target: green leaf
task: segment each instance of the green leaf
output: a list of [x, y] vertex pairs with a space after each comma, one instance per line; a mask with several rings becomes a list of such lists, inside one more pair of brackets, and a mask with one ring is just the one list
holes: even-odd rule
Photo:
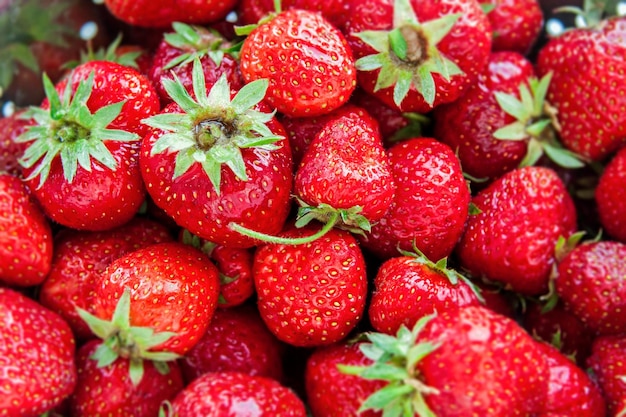
[[[423, 97], [426, 102], [431, 106], [433, 105], [435, 99], [436, 93], [436, 88], [433, 76], [426, 66], [421, 66], [417, 72], [417, 79], [414, 78], [414, 83], [417, 89]], [[397, 105], [401, 105], [400, 104], [396, 102]]]
[[129, 366], [129, 375], [133, 386], [138, 386], [143, 378], [144, 372], [144, 367], [143, 360], [139, 359], [131, 359]]
[[527, 139], [529, 136], [526, 130], [526, 126], [522, 123], [517, 121], [502, 127], [496, 130], [493, 134], [494, 138], [501, 140], [506, 140], [517, 141]]
[[119, 357], [119, 354], [106, 343], [102, 342], [96, 349], [90, 358], [97, 361], [97, 367], [102, 368], [110, 365], [116, 361]]
[[385, 387], [371, 394], [363, 403], [359, 409], [359, 413], [368, 410], [380, 411], [392, 402], [397, 400], [402, 397], [412, 393], [415, 389], [408, 385], [398, 385], [390, 384]]
[[117, 166], [117, 162], [107, 147], [100, 141], [89, 141], [89, 152], [92, 157], [103, 165], [111, 170], [116, 170]]
[[245, 112], [245, 111], [254, 107], [264, 99], [269, 83], [267, 79], [259, 79], [247, 84], [242, 87], [232, 100], [231, 105], [236, 113], [240, 114]]
[[77, 150], [75, 146], [66, 146], [62, 148], [60, 153], [64, 176], [68, 183], [72, 183], [75, 177], [77, 170]]
[[174, 79], [167, 78], [162, 80], [162, 84], [164, 88], [172, 100], [178, 104], [185, 113], [190, 113], [194, 111], [194, 109], [198, 108], [198, 104], [190, 95], [180, 81], [176, 75], [177, 74], [172, 74]]
[[194, 163], [196, 163], [196, 159], [194, 157], [195, 149], [188, 149], [186, 150], [182, 150], [177, 153], [175, 161], [175, 167], [172, 179], [178, 178], [187, 172]]
[[[58, 93], [48, 75], [44, 73], [42, 78], [43, 80], [43, 84], [46, 96], [49, 102], [50, 108], [50, 117], [55, 120], [60, 119], [65, 113]], [[68, 81], [68, 85], [70, 84]]]
[[164, 375], [168, 375], [170, 371], [170, 368], [167, 362], [159, 361], [153, 361], [153, 365], [159, 374]]
[[202, 163], [202, 167], [209, 178], [215, 190], [218, 195], [220, 194], [221, 172], [221, 166], [222, 165], [211, 159], [208, 159]]
[[481, 8], [485, 14], [488, 14], [493, 11], [496, 7], [496, 5], [495, 4], [487, 3], [480, 3]]
[[537, 83], [537, 79], [531, 79], [531, 88], [533, 92], [534, 98], [534, 114], [538, 116], [542, 114], [545, 101], [550, 84], [553, 72], [551, 71], [545, 75]]
[[425, 357], [437, 349], [438, 346], [431, 343], [424, 342], [415, 345], [410, 348], [407, 354], [407, 369], [414, 369], [417, 364]]
[[[378, 52], [385, 53], [388, 55], [389, 46], [389, 42], [388, 31], [381, 31], [370, 30], [361, 32], [354, 34], [358, 38]], [[367, 56], [363, 58], [369, 58]], [[370, 57], [374, 55], [369, 55]]]
[[148, 360], [161, 362], [174, 361], [182, 357], [182, 356], [175, 353], [169, 352], [142, 352], [142, 358]]
[[463, 15], [460, 13], [456, 13], [454, 14], [447, 14], [439, 18], [427, 21], [422, 24], [422, 29], [424, 33], [428, 34], [428, 41], [430, 46], [435, 46], [450, 32], [458, 20]]
[[245, 36], [249, 35], [252, 31], [258, 27], [258, 24], [249, 24], [251, 25], [237, 26], [234, 27], [235, 33], [238, 36]]
[[200, 34], [191, 26], [184, 23], [178, 22], [173, 22], [172, 27], [176, 33], [180, 34], [185, 41], [186, 41], [187, 45], [198, 45], [201, 40]]
[[407, 95], [410, 89], [412, 82], [413, 77], [411, 72], [405, 71], [399, 71], [397, 80], [395, 84], [394, 91], [394, 102], [399, 106]]
[[4, 51], [8, 53], [9, 59], [12, 58], [17, 62], [18, 62], [35, 73], [39, 73], [40, 70], [38, 62], [36, 58], [29, 47], [25, 44], [19, 43], [15, 43], [5, 47]]
[[212, 106], [219, 108], [223, 108], [228, 107], [231, 101], [230, 96], [230, 87], [227, 79], [225, 75], [222, 75], [218, 80], [212, 87], [208, 95], [208, 102]]
[[545, 142], [542, 142], [543, 150], [548, 157], [554, 162], [558, 165], [565, 168], [576, 169], [581, 168], [585, 166], [584, 162], [581, 161], [580, 156], [566, 149], [559, 147], [557, 147]]
[[96, 316], [81, 308], [77, 307], [76, 306], [76, 310], [79, 316], [87, 325], [94, 335], [104, 340], [108, 338], [117, 331], [118, 327], [110, 321], [104, 320]]
[[384, 363], [376, 363], [366, 368], [363, 372], [359, 373], [362, 378], [373, 380], [383, 380], [390, 381], [399, 380], [401, 381], [410, 377], [405, 368], [398, 366], [390, 364]]
[[396, 28], [388, 33], [389, 43], [391, 50], [398, 58], [402, 60], [406, 60], [407, 56], [407, 52], [408, 48], [407, 43], [400, 29]]
[[529, 119], [531, 115], [530, 115], [522, 102], [512, 95], [501, 92], [495, 92], [494, 94], [497, 101], [502, 110], [508, 114], [512, 116], [518, 121], [524, 122]]
[[125, 288], [122, 295], [118, 301], [115, 309], [113, 314], [111, 322], [119, 328], [124, 330], [130, 329], [130, 314], [131, 292], [129, 288]]
[[101, 141], [107, 140], [112, 141], [129, 142], [138, 141], [142, 139], [138, 134], [133, 133], [122, 130], [114, 129], [110, 129], [94, 128], [91, 133], [92, 138], [96, 138]]
[[97, 121], [98, 126], [103, 127], [107, 126], [116, 119], [121, 112], [125, 101], [120, 102], [104, 106], [99, 109], [95, 112], [93, 116]]
[[248, 179], [244, 160], [240, 150], [233, 146], [215, 146], [210, 151], [211, 156], [218, 162], [222, 164], [226, 164], [233, 172], [237, 177], [243, 181], [247, 181]]
[[382, 67], [389, 61], [388, 55], [380, 53], [382, 54], [375, 54], [362, 57], [358, 59], [355, 63], [356, 68], [361, 71], [371, 71], [376, 70]]
[[375, 92], [389, 87], [395, 84], [398, 78], [399, 73], [401, 70], [397, 66], [389, 64], [391, 65], [384, 65], [380, 70], [374, 89]]
[[[192, 78], [193, 91], [194, 91], [197, 101], [202, 105], [208, 105], [206, 98], [207, 98], [207, 91], [206, 82], [204, 74], [202, 65], [199, 59], [195, 58], [193, 63]], [[225, 73], [219, 78], [226, 80]]]
[[370, 341], [377, 347], [387, 352], [389, 352], [395, 355], [399, 355], [401, 356], [406, 355], [407, 351], [407, 346], [402, 345], [400, 341], [396, 338], [392, 336], [382, 333], [369, 333], [367, 336]]
[[417, 16], [409, 0], [394, 0], [393, 11], [393, 27], [397, 28], [401, 26], [406, 23], [413, 24], [419, 23]]
[[519, 165], [520, 167], [531, 166], [535, 165], [543, 153], [543, 148], [542, 143], [535, 139], [531, 139], [528, 143], [528, 147], [527, 152], [522, 160]]
[[191, 122], [188, 115], [180, 113], [162, 113], [147, 118], [142, 120], [141, 122], [146, 125], [153, 128], [171, 132], [172, 131], [176, 130], [177, 127], [191, 126]]

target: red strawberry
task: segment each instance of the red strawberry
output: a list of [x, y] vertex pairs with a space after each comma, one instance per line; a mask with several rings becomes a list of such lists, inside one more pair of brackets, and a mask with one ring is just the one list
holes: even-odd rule
[[489, 0], [486, 4], [495, 6], [487, 13], [493, 32], [493, 38], [492, 51], [513, 51], [524, 55], [528, 54], [538, 38], [543, 27], [543, 14], [539, 0]]
[[19, 143], [15, 140], [27, 129], [28, 121], [21, 118], [23, 111], [18, 111], [7, 117], [0, 118], [0, 172], [5, 172], [17, 176], [21, 176], [21, 166], [18, 160], [23, 156], [24, 152], [28, 146], [24, 143]]
[[353, 2], [346, 26], [349, 43], [357, 60], [358, 78], [359, 85], [370, 94], [374, 94], [388, 105], [403, 111], [426, 113], [441, 104], [454, 101], [473, 83], [486, 64], [491, 46], [490, 23], [476, 0], [419, 1], [415, 0], [377, 0], [368, 2]]
[[[269, 329], [281, 340], [295, 346], [317, 346], [331, 344], [345, 338], [361, 319], [364, 308], [367, 289], [367, 282], [364, 259], [357, 242], [349, 232], [332, 228], [328, 233], [314, 241], [300, 245], [286, 244], [267, 244], [259, 247], [255, 254], [253, 271], [258, 297], [258, 307], [262, 317]], [[311, 226], [298, 229], [293, 228], [281, 234], [282, 237], [297, 238], [311, 235], [313, 230]]]
[[613, 238], [623, 243], [626, 243], [626, 147], [615, 155], [607, 165], [600, 176], [595, 192], [595, 201], [597, 206], [598, 216], [604, 230]]
[[87, 325], [80, 317], [76, 309], [78, 307], [93, 313], [93, 305], [90, 301], [94, 295], [94, 285], [110, 263], [128, 253], [150, 245], [173, 240], [166, 228], [158, 223], [141, 218], [135, 218], [120, 228], [99, 232], [91, 232], [64, 230], [55, 236], [54, 253], [50, 272], [40, 288], [39, 295], [40, 303], [63, 317], [68, 323], [78, 339], [87, 339], [93, 335]]
[[623, 358], [626, 356], [626, 338], [622, 335], [602, 336], [595, 339], [592, 346], [592, 351], [587, 363], [596, 378], [601, 389], [607, 404], [608, 410], [610, 416], [618, 416], [623, 415], [626, 410], [626, 363]]
[[268, 82], [260, 81], [250, 83], [233, 95], [224, 76], [207, 92], [199, 60], [194, 61], [194, 92], [196, 99], [192, 99], [182, 84], [164, 79], [164, 85], [175, 101], [160, 114], [145, 121], [154, 129], [144, 138], [140, 159], [142, 175], [148, 191], [155, 203], [180, 225], [199, 237], [221, 245], [236, 247], [252, 247], [256, 241], [231, 230], [228, 225], [233, 222], [264, 233], [276, 234], [280, 231], [291, 207], [290, 195], [293, 175], [291, 152], [283, 128], [261, 102]]
[[199, 341], [180, 361], [186, 381], [190, 382], [201, 375], [210, 372], [239, 372], [255, 376], [261, 376], [271, 378], [279, 381], [283, 380], [282, 356], [284, 352], [284, 347], [267, 328], [255, 308], [250, 306], [243, 306], [230, 309], [217, 309], [206, 332]]
[[92, 340], [80, 348], [77, 353], [76, 362], [78, 374], [77, 386], [70, 399], [71, 417], [84, 417], [105, 415], [112, 416], [155, 417], [158, 413], [162, 401], [172, 400], [184, 386], [180, 369], [176, 363], [168, 363], [168, 369], [161, 369], [149, 361], [144, 368], [145, 376], [137, 386], [129, 378], [130, 359], [120, 358], [108, 365], [100, 367], [97, 361], [90, 357], [96, 353], [102, 341]]
[[459, 162], [453, 151], [446, 145], [431, 138], [412, 138], [397, 144], [390, 148], [388, 153], [396, 187], [392, 205], [383, 218], [372, 226], [371, 233], [366, 234], [361, 240], [363, 246], [381, 258], [389, 258], [399, 255], [398, 247], [404, 250], [411, 250], [414, 245], [430, 259], [435, 261], [447, 257], [452, 251], [462, 233], [469, 211], [470, 193], [462, 173]]
[[76, 370], [74, 360], [74, 352], [75, 346], [71, 331], [67, 325], [60, 317], [19, 293], [5, 288], [0, 287], [0, 350], [0, 385], [2, 392], [0, 396], [0, 409], [5, 416], [34, 417], [52, 409], [73, 392], [76, 382]]
[[0, 172], [0, 243], [0, 283], [15, 286], [26, 287], [40, 284], [45, 278], [51, 267], [53, 247], [52, 232], [49, 224], [41, 209], [32, 198], [27, 188], [20, 179], [9, 174]]
[[201, 415], [207, 417], [239, 417], [253, 415], [257, 417], [306, 417], [306, 412], [303, 402], [289, 389], [283, 386], [273, 379], [233, 372], [220, 372], [206, 374], [198, 378], [185, 388], [174, 400], [171, 405], [171, 416], [182, 417], [193, 417]]
[[141, 180], [138, 157], [139, 139], [146, 129], [141, 123], [142, 119], [155, 113], [159, 107], [158, 97], [149, 81], [134, 69], [110, 62], [94, 61], [78, 66], [72, 73], [70, 82], [64, 80], [55, 87], [46, 79], [47, 100], [42, 108], [33, 108], [25, 114], [33, 118], [33, 125], [19, 140], [31, 143], [22, 161], [27, 184], [50, 218], [67, 227], [84, 230], [104, 230], [123, 225], [135, 215], [144, 199], [145, 189]]
[[516, 169], [497, 179], [473, 198], [472, 202], [480, 212], [469, 217], [465, 231], [456, 249], [461, 265], [474, 276], [501, 283], [508, 288], [526, 295], [537, 295], [547, 292], [550, 273], [555, 260], [555, 248], [559, 237], [569, 237], [576, 230], [576, 214], [572, 200], [563, 183], [552, 169], [541, 167], [527, 167]]
[[280, 112], [292, 117], [313, 116], [329, 113], [347, 102], [356, 85], [356, 73], [351, 51], [342, 33], [318, 13], [299, 9], [293, 9], [280, 12], [268, 22], [261, 24], [248, 35], [241, 48], [240, 61], [241, 72], [246, 82], [267, 78], [269, 85], [266, 101]]
[[539, 52], [536, 64], [540, 77], [552, 71], [552, 79], [546, 99], [555, 109], [560, 131], [560, 137], [567, 148], [590, 159], [600, 161], [626, 144], [626, 114], [622, 110], [626, 102], [626, 97], [623, 93], [622, 84], [622, 74], [626, 69], [626, 47], [623, 42], [625, 16], [601, 21], [593, 27], [569, 30], [557, 37], [550, 40]]

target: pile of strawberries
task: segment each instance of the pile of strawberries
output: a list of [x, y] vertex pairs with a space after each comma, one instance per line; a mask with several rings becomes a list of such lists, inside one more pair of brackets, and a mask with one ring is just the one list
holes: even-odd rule
[[[0, 417], [62, 416], [419, 417], [617, 417], [626, 415], [626, 21], [613, 2], [587, 0], [582, 9], [569, 7], [579, 25], [541, 39], [545, 18], [537, 0], [326, 0], [202, 0], [104, 0], [104, 6], [87, 5], [87, 0], [13, 0], [0, 5], [0, 85], [6, 116], [0, 120]], [[89, 20], [100, 20], [99, 35], [90, 36], [79, 8], [91, 9]], [[106, 48], [106, 29], [125, 32]], [[74, 35], [81, 25], [86, 44]]]

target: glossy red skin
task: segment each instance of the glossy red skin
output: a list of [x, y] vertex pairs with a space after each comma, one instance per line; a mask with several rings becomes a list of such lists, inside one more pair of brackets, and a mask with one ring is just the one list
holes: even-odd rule
[[17, 143], [16, 138], [26, 131], [26, 127], [30, 124], [28, 121], [20, 118], [22, 111], [19, 111], [8, 117], [0, 118], [0, 172], [5, 172], [17, 176], [21, 176], [22, 168], [18, 161], [22, 156], [28, 145], [27, 143]]
[[599, 219], [602, 225], [603, 230], [614, 239], [626, 244], [626, 148], [622, 148], [611, 160], [606, 166], [599, 178], [597, 186], [595, 190], [595, 200]]
[[489, 416], [494, 417], [528, 416], [545, 401], [548, 377], [545, 357], [531, 337], [514, 321], [480, 306], [470, 306], [440, 314], [430, 321], [418, 337], [418, 342], [440, 343], [439, 347], [422, 359], [417, 365], [422, 381], [427, 385], [439, 390], [439, 394], [426, 395], [425, 400], [437, 417]]
[[493, 31], [492, 51], [513, 51], [525, 55], [529, 53], [539, 36], [543, 25], [543, 13], [538, 0], [491, 0], [487, 3], [496, 6], [487, 15]]
[[431, 138], [412, 138], [395, 145], [389, 149], [388, 153], [396, 185], [394, 199], [390, 208], [380, 221], [372, 225], [371, 232], [360, 238], [361, 244], [375, 255], [383, 259], [398, 256], [397, 246], [404, 250], [412, 251], [414, 241], [420, 251], [435, 262], [449, 255], [460, 237], [468, 214], [470, 194], [458, 160], [453, 151], [446, 145]]
[[19, 293], [6, 288], [0, 287], [0, 366], [0, 409], [5, 417], [36, 417], [60, 404], [64, 398], [70, 395], [76, 385], [76, 370], [74, 362], [75, 343], [70, 329], [60, 317]]
[[[348, 232], [337, 229], [333, 229], [324, 236], [310, 243], [298, 245], [267, 244], [258, 248], [255, 254], [253, 270], [258, 297], [257, 304], [262, 317], [269, 329], [281, 340], [294, 346], [311, 347], [332, 344], [344, 338], [357, 325], [363, 314], [367, 292], [367, 280], [364, 259], [356, 239]], [[317, 231], [317, 227], [310, 226], [299, 229], [289, 229], [280, 235], [288, 237], [300, 237], [310, 235]]]
[[85, 232], [66, 229], [56, 235], [54, 246], [55, 250], [51, 269], [39, 291], [39, 302], [64, 318], [72, 329], [76, 338], [84, 340], [94, 335], [75, 310], [77, 306], [94, 314], [93, 305], [89, 302], [94, 295], [94, 284], [112, 261], [135, 250], [154, 244], [173, 240], [167, 229], [159, 223], [141, 218], [135, 218], [128, 223], [118, 228], [101, 232]]
[[252, 271], [253, 255], [249, 249], [230, 248], [223, 246], [217, 246], [213, 250], [210, 256], [220, 272], [220, 296], [218, 307], [225, 308], [237, 306], [242, 304], [250, 298], [255, 292], [253, 275]]
[[356, 71], [351, 51], [342, 33], [319, 14], [314, 12], [298, 9], [284, 11], [268, 22], [259, 26], [245, 39], [240, 52], [240, 66], [244, 81], [249, 82], [259, 79], [268, 79], [269, 85], [265, 98], [268, 103], [282, 113], [292, 117], [316, 116], [329, 113], [346, 103], [356, 85]]
[[599, 334], [615, 334], [626, 332], [626, 321], [621, 313], [626, 309], [626, 284], [622, 278], [626, 275], [626, 265], [624, 261], [626, 254], [626, 244], [613, 241], [601, 241], [601, 242], [582, 244], [566, 255], [558, 265], [558, 276], [555, 282], [557, 292], [566, 307], [593, 331]]
[[464, 172], [476, 178], [492, 180], [517, 167], [526, 153], [528, 141], [497, 140], [493, 135], [496, 130], [514, 122], [515, 118], [504, 111], [497, 102], [495, 93], [500, 92], [513, 95], [519, 99], [519, 86], [527, 83], [529, 78], [534, 76], [533, 64], [517, 52], [496, 52], [489, 55], [488, 65], [480, 73], [475, 84], [469, 87], [464, 95], [453, 103], [440, 106], [434, 112], [434, 136], [456, 150]]
[[200, 251], [180, 243], [173, 242], [152, 245], [127, 254], [111, 263], [95, 284], [94, 296], [91, 300], [96, 316], [107, 320], [111, 319], [116, 306], [125, 288], [131, 288], [130, 326], [151, 327], [156, 332], [174, 332], [176, 335], [150, 350], [155, 352], [166, 351], [183, 355], [201, 338], [207, 328], [216, 308], [219, 291], [218, 270]]
[[601, 389], [607, 404], [609, 416], [617, 416], [626, 410], [626, 383], [621, 377], [626, 374], [626, 362], [623, 361], [626, 354], [626, 338], [622, 335], [617, 335], [613, 336], [600, 336], [594, 340], [591, 354], [587, 361], [587, 365], [593, 372]]
[[71, 417], [87, 417], [99, 415], [105, 415], [113, 417], [131, 416], [136, 417], [152, 417], [157, 415], [162, 401], [171, 400], [183, 389], [184, 385], [180, 368], [176, 362], [168, 362], [169, 372], [165, 375], [161, 374], [150, 361], [144, 361], [144, 374], [139, 384], [135, 386], [130, 379], [129, 372], [129, 359], [119, 358], [111, 364], [101, 368], [97, 366], [97, 361], [91, 358], [102, 341], [92, 340], [79, 349], [76, 356], [76, 364], [78, 372], [77, 386], [70, 399]]
[[217, 309], [206, 332], [195, 346], [179, 361], [186, 380], [188, 384], [200, 375], [211, 372], [239, 372], [254, 376], [261, 376], [280, 381], [284, 380], [282, 361], [285, 346], [267, 329], [258, 312], [253, 306], [248, 305], [229, 309]]
[[[342, 31], [346, 20], [346, 16], [349, 11], [351, 0], [332, 0], [321, 2], [314, 0], [286, 0], [281, 2], [281, 6], [282, 10], [293, 9], [302, 9], [317, 12], [321, 14], [335, 26]], [[240, 0], [238, 7], [238, 11], [239, 21], [241, 25], [255, 24], [274, 10], [273, 0]]]
[[[432, 106], [427, 103], [419, 92], [413, 86], [398, 107], [393, 100], [393, 86], [374, 92], [379, 70], [369, 71], [358, 71], [358, 84], [368, 93], [373, 94], [391, 107], [404, 111], [426, 113], [441, 104], [453, 102], [473, 83], [486, 64], [491, 46], [491, 26], [478, 1], [472, 0], [452, 0], [434, 1], [410, 0], [419, 22], [424, 22], [440, 18], [446, 15], [459, 13], [461, 15], [451, 30], [437, 45], [438, 51], [456, 64], [465, 74], [452, 76], [448, 81], [439, 74], [433, 73], [436, 89], [435, 99]], [[347, 39], [356, 59], [378, 53], [372, 48], [355, 35], [367, 30], [392, 30], [394, 0], [377, 0], [366, 2], [353, 2], [346, 24]]]
[[[199, 163], [193, 164], [186, 173], [173, 180], [176, 156], [173, 152], [150, 155], [153, 145], [163, 132], [155, 129], [143, 139], [140, 160], [142, 175], [148, 191], [157, 206], [163, 209], [178, 225], [187, 229], [197, 236], [218, 244], [233, 247], [245, 248], [254, 246], [257, 242], [253, 239], [232, 231], [227, 225], [232, 222], [263, 233], [276, 234], [281, 230], [290, 210], [293, 175], [291, 152], [288, 139], [279, 140], [276, 144], [280, 148], [270, 152], [253, 148], [241, 149], [249, 181], [240, 181], [227, 166], [222, 166], [220, 192], [219, 196]], [[286, 137], [285, 131], [275, 118], [267, 124], [274, 134]], [[177, 103], [172, 103], [163, 111], [169, 113], [183, 113]], [[258, 111], [270, 112], [265, 106], [260, 106]]]
[[0, 243], [0, 283], [13, 286], [26, 287], [40, 284], [44, 280], [50, 269], [52, 261], [53, 247], [52, 231], [48, 220], [44, 215], [41, 209], [31, 196], [28, 189], [19, 178], [9, 174], [0, 172]]
[[371, 222], [379, 220], [388, 210], [392, 202], [395, 186], [388, 156], [380, 137], [376, 121], [363, 110], [355, 109], [341, 114], [336, 118], [329, 120], [309, 145], [297, 170], [294, 182], [294, 193], [308, 205], [316, 207], [322, 204], [328, 204], [337, 209], [347, 209], [357, 206], [362, 208], [360, 214]]
[[550, 273], [555, 260], [554, 256], [555, 246], [560, 235], [567, 238], [576, 231], [576, 214], [573, 202], [563, 183], [552, 169], [541, 167], [527, 167], [516, 169], [495, 180], [486, 188], [481, 191], [471, 200], [482, 213], [469, 216], [465, 231], [456, 249], [461, 266], [476, 277], [483, 277], [490, 281], [502, 283], [505, 287], [526, 295], [539, 295], [547, 292]]
[[361, 413], [357, 412], [364, 400], [376, 391], [384, 387], [386, 382], [379, 380], [371, 380], [343, 373], [338, 369], [338, 365], [361, 366], [368, 366], [372, 364], [372, 360], [367, 358], [359, 349], [360, 343], [344, 342], [316, 349], [309, 357], [306, 363], [305, 374], [305, 388], [310, 409], [313, 417], [335, 417], [346, 416], [377, 417], [383, 415], [379, 412], [369, 410]]
[[472, 305], [479, 305], [480, 302], [470, 287], [461, 280], [456, 285], [452, 284], [448, 278], [438, 271], [417, 262], [415, 258], [407, 256], [402, 256], [389, 259], [381, 265], [374, 280], [374, 290], [371, 297], [368, 313], [373, 328], [377, 331], [389, 334], [395, 335], [402, 324], [411, 329], [420, 318], [436, 312], [441, 313], [449, 310]]
[[601, 161], [626, 144], [626, 113], [622, 111], [626, 103], [626, 96], [621, 74], [626, 70], [626, 47], [623, 42], [626, 31], [626, 16], [607, 20], [601, 23], [594, 29], [579, 29], [567, 31], [560, 36], [549, 41], [539, 52], [536, 62], [537, 72], [541, 77], [552, 70], [553, 74], [547, 98], [550, 104], [555, 107], [560, 127], [560, 137], [564, 145], [573, 151], [596, 161]]

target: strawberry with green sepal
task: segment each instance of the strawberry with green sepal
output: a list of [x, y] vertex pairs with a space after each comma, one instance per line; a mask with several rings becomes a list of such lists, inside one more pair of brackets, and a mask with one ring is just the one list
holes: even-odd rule
[[379, 0], [370, 3], [353, 3], [346, 27], [349, 42], [355, 56], [359, 85], [367, 92], [375, 95], [387, 104], [402, 111], [426, 113], [438, 105], [456, 100], [475, 80], [486, 64], [491, 46], [491, 27], [477, 0], [454, 0], [421, 2], [416, 0]]
[[532, 48], [535, 44], [543, 28], [544, 18], [539, 0], [489, 0], [483, 3], [491, 8], [487, 13], [493, 32], [493, 36], [492, 51], [511, 51], [526, 55], [530, 53]]
[[262, 102], [268, 82], [261, 80], [245, 85], [237, 94], [232, 93], [225, 76], [221, 77], [208, 93], [200, 62], [197, 58], [194, 63], [193, 78], [194, 99], [179, 81], [164, 80], [164, 85], [175, 102], [166, 107], [162, 113], [144, 121], [154, 129], [143, 140], [140, 160], [143, 179], [154, 202], [180, 225], [199, 237], [221, 245], [236, 247], [253, 247], [257, 240], [232, 231], [227, 224], [234, 222], [264, 233], [279, 233], [291, 207], [291, 192], [293, 176], [291, 152], [284, 130]]
[[586, 363], [593, 373], [601, 389], [607, 405], [609, 415], [617, 417], [623, 416], [626, 412], [626, 363], [623, 361], [626, 354], [626, 339], [623, 335], [599, 336], [593, 341], [591, 354]]
[[19, 178], [9, 174], [0, 172], [0, 243], [0, 283], [12, 286], [26, 287], [37, 285], [44, 281], [51, 268], [53, 252], [53, 243], [51, 227], [38, 204], [34, 200], [30, 194], [28, 189]]
[[603, 229], [610, 237], [623, 243], [626, 243], [626, 147], [615, 154], [603, 170], [598, 180], [597, 187], [595, 188], [594, 197], [596, 203], [598, 216]]
[[0, 362], [0, 385], [3, 393], [0, 397], [0, 409], [5, 416], [23, 416], [34, 417], [51, 410], [72, 393], [76, 383], [76, 369], [74, 359], [75, 344], [71, 331], [65, 322], [59, 316], [18, 292], [0, 286]]

